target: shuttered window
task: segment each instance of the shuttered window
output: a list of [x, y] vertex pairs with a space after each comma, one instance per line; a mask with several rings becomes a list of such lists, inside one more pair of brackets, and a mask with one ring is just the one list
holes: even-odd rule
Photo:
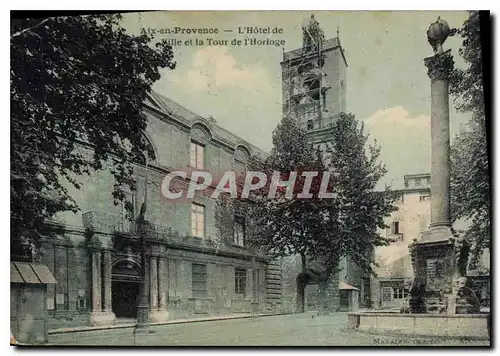
[[194, 298], [205, 298], [207, 295], [207, 270], [206, 265], [202, 264], [192, 264], [192, 293]]

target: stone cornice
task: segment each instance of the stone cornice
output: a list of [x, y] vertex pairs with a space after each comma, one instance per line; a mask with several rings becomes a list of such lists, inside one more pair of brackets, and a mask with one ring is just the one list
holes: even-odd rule
[[[236, 248], [226, 247], [220, 248], [216, 246], [208, 246], [204, 244], [199, 244], [189, 243], [190, 239], [187, 237], [179, 237], [182, 241], [176, 241], [172, 239], [161, 239], [148, 237], [146, 236], [144, 240], [146, 244], [152, 246], [156, 245], [161, 246], [160, 250], [167, 248], [179, 250], [188, 251], [223, 257], [231, 257], [240, 259], [244, 258], [250, 260], [254, 258], [259, 261], [267, 262], [269, 259], [267, 256], [253, 253], [240, 247]], [[96, 229], [92, 232], [92, 236], [87, 243], [73, 244], [57, 238], [47, 238], [42, 242], [51, 243], [58, 246], [75, 247], [87, 246], [93, 250], [113, 250], [109, 241], [115, 236], [120, 236], [120, 238], [128, 239], [138, 241], [139, 237], [130, 233], [116, 233], [106, 230]], [[85, 235], [86, 231], [83, 227], [77, 226], [67, 225], [55, 222], [48, 222], [47, 227], [53, 227], [55, 231], [61, 231], [64, 233], [73, 233], [81, 235]], [[157, 256], [163, 255], [161, 252]], [[201, 242], [205, 242], [203, 239]]]
[[143, 108], [144, 110], [156, 118], [160, 120], [169, 124], [173, 124], [186, 132], [189, 132], [191, 127], [190, 122], [186, 120], [176, 117], [172, 115], [168, 115], [144, 103]]
[[397, 194], [401, 194], [418, 193], [430, 193], [431, 191], [430, 187], [423, 187], [419, 188], [408, 188], [398, 189], [391, 191]]
[[425, 58], [424, 61], [425, 64], [428, 69], [427, 73], [432, 82], [439, 80], [448, 80], [453, 70], [454, 64], [453, 57], [451, 54], [451, 50], [447, 50], [446, 52], [429, 57]]

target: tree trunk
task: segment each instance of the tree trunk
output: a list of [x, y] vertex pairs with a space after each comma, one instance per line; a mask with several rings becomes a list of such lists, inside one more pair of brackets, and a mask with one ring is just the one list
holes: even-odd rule
[[297, 312], [302, 313], [306, 312], [305, 311], [305, 288], [307, 284], [306, 281], [307, 276], [306, 259], [305, 253], [300, 253], [302, 266], [302, 271], [299, 275], [297, 279]]
[[319, 302], [318, 315], [327, 315], [337, 310], [340, 301], [339, 294], [339, 281], [337, 269], [338, 269], [338, 261], [336, 264], [327, 268], [324, 274], [319, 282]]

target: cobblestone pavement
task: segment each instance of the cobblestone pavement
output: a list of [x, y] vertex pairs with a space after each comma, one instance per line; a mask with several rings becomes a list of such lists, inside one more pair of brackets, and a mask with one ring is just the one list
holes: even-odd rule
[[114, 329], [49, 335], [49, 344], [55, 345], [136, 346], [146, 345], [151, 346], [369, 346], [400, 346], [404, 345], [417, 346], [489, 346], [489, 341], [450, 340], [426, 338], [412, 338], [401, 336], [385, 336], [363, 333], [347, 329], [347, 313], [338, 313], [327, 316], [317, 316], [311, 313], [289, 315], [261, 317], [249, 319], [239, 319], [190, 323], [156, 326], [152, 327], [155, 333], [137, 334], [134, 339], [133, 329]]

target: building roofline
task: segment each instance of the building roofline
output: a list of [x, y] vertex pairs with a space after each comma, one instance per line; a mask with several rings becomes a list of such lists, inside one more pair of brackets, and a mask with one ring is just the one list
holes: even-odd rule
[[[143, 104], [148, 108], [154, 110], [178, 120], [181, 118], [187, 122], [179, 122], [184, 125], [188, 124], [190, 127], [198, 121], [200, 120], [207, 123], [210, 127], [215, 129], [214, 133], [218, 136], [217, 131], [219, 130], [233, 137], [230, 142], [223, 142], [226, 144], [234, 145], [234, 149], [241, 145], [251, 148], [254, 154], [264, 155], [268, 155], [269, 153], [225, 128], [221, 126], [216, 122], [206, 118], [190, 110], [189, 109], [168, 97], [153, 90], [148, 96], [149, 101], [154, 104], [156, 103], [155, 96], [170, 102], [184, 110], [195, 118], [194, 120], [173, 112], [167, 108], [158, 107], [154, 107], [150, 104], [146, 102]], [[216, 137], [218, 141], [228, 141], [220, 137]]]
[[404, 175], [404, 179], [413, 178], [425, 178], [430, 177], [430, 173], [422, 173], [418, 174], [414, 174]]
[[420, 188], [408, 188], [393, 190], [394, 193], [400, 194], [411, 193], [426, 192], [430, 193], [431, 191], [429, 187], [424, 187]]

